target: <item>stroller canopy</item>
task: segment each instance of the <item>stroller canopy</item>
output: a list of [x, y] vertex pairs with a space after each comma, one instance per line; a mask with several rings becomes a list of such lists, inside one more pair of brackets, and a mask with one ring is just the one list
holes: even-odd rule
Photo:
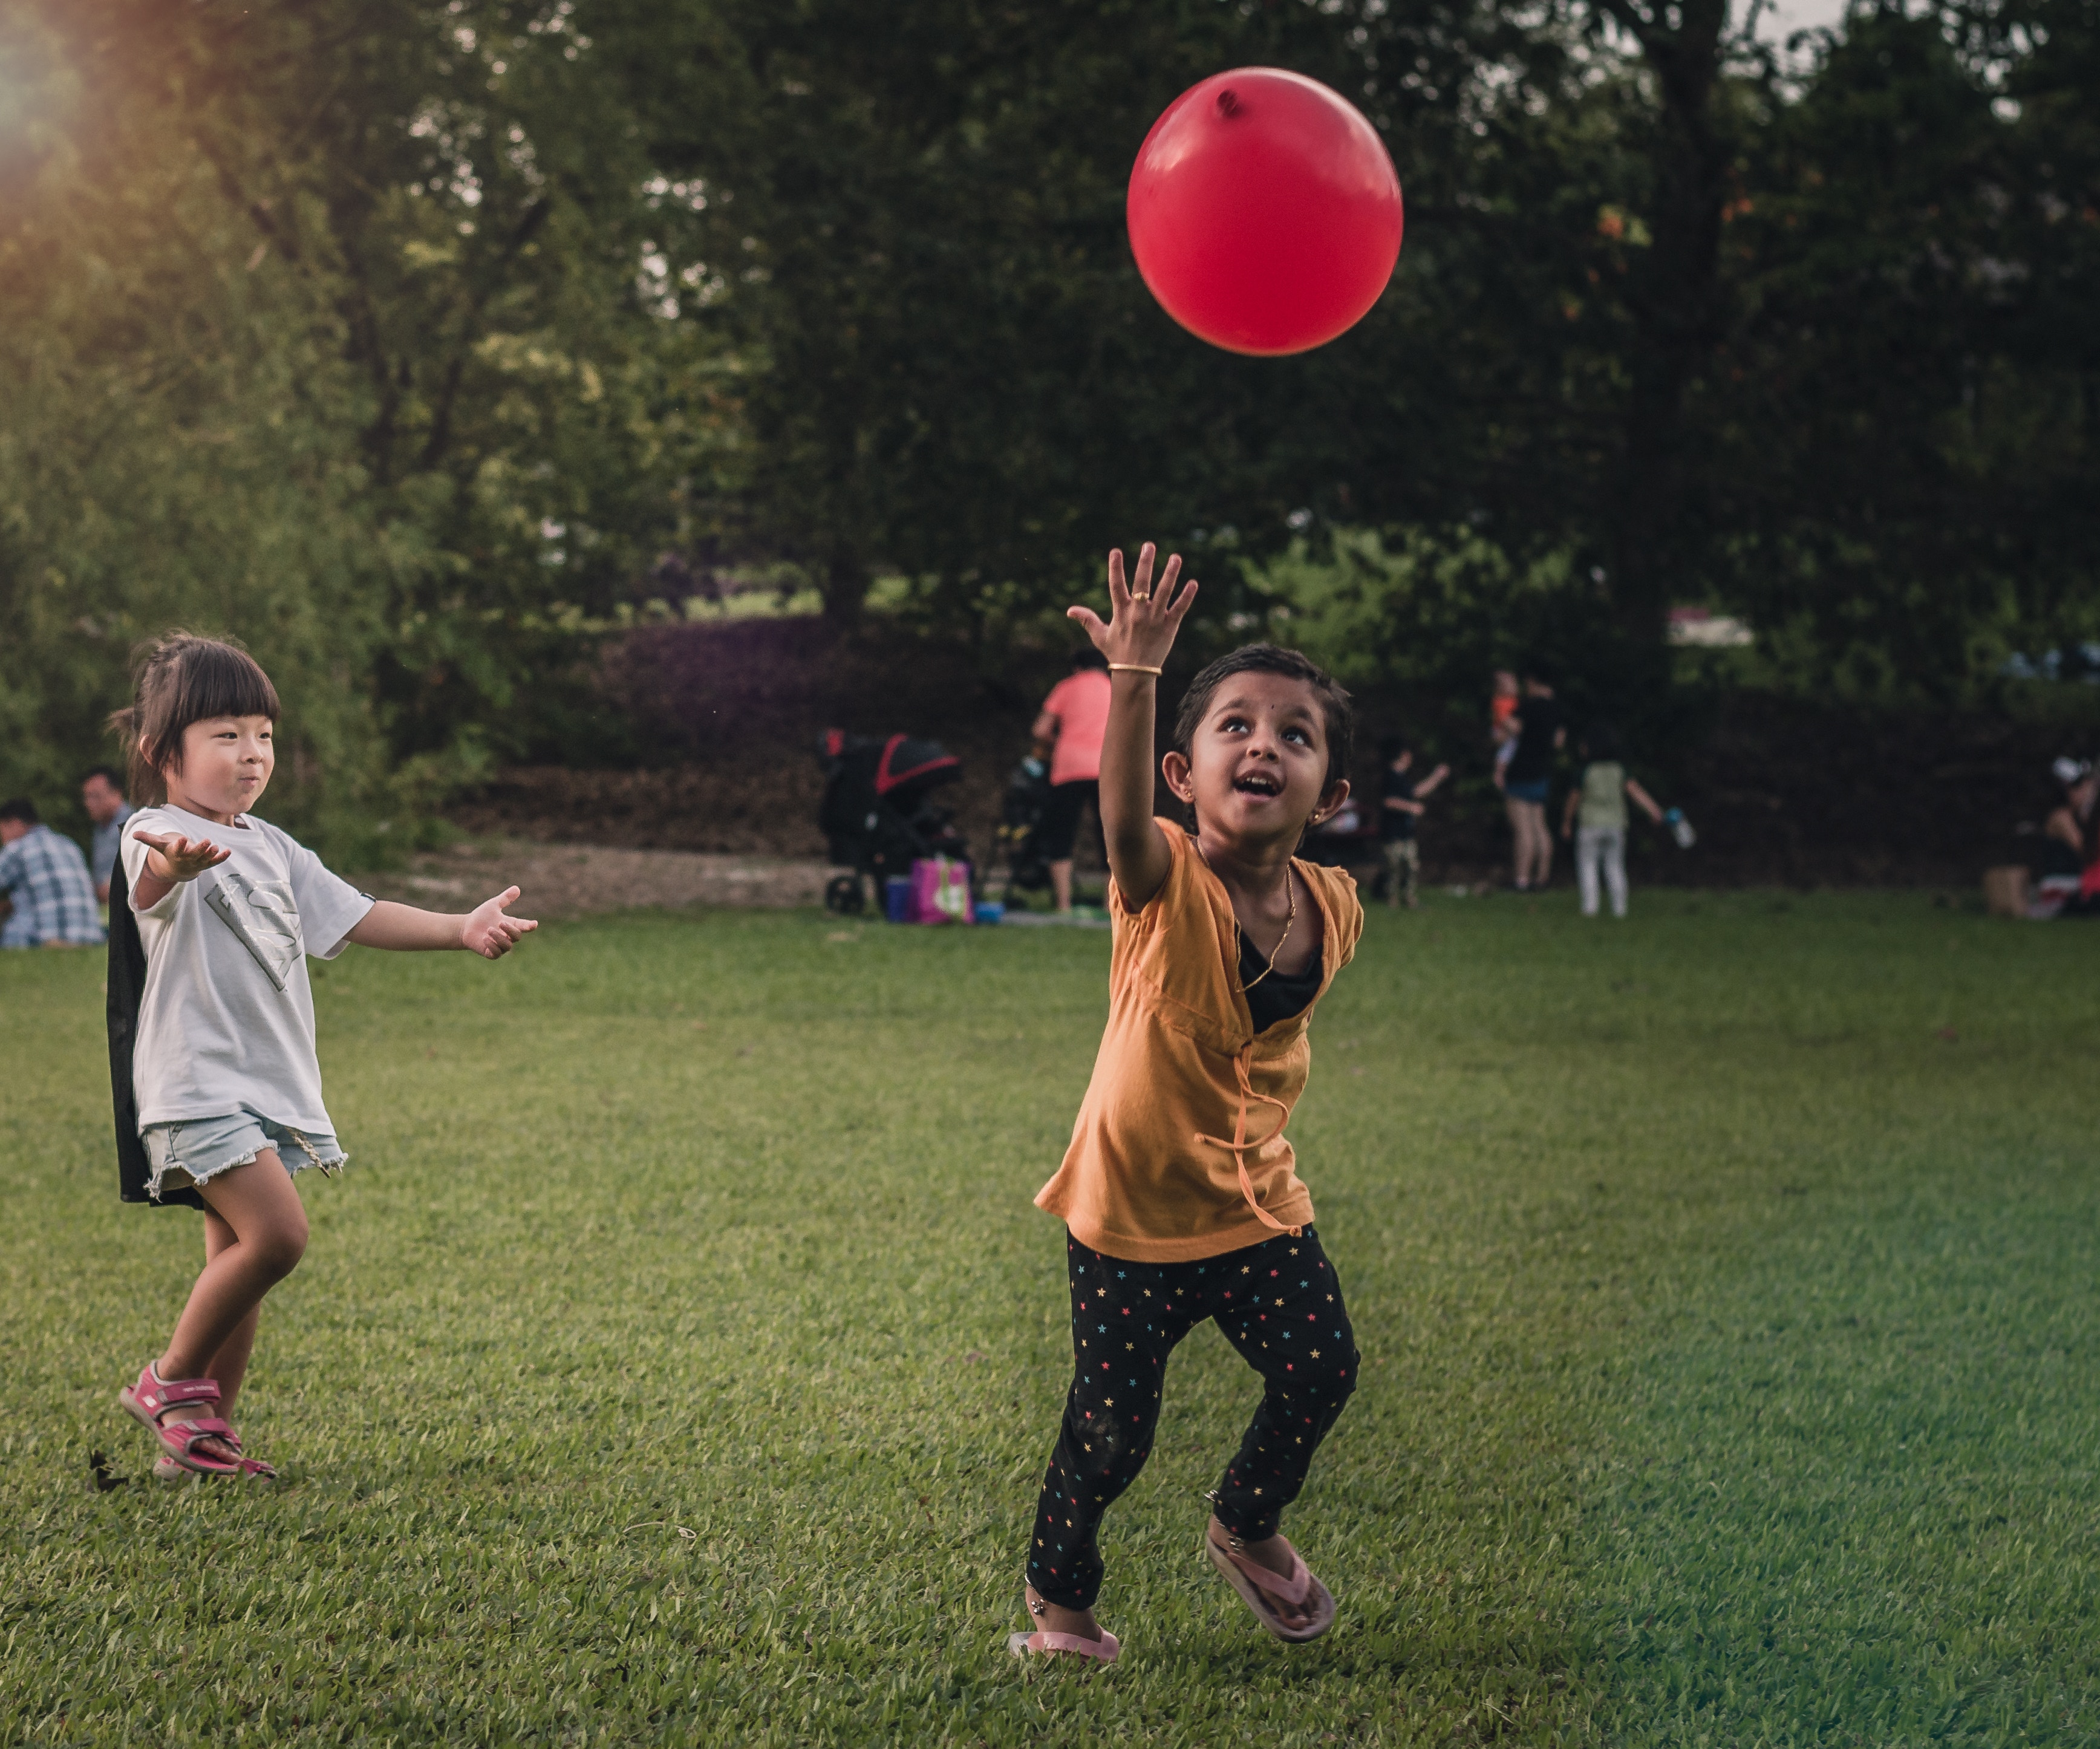
[[934, 741], [913, 739], [901, 734], [890, 737], [885, 743], [873, 778], [876, 795], [888, 799], [909, 784], [928, 789], [960, 775], [960, 760]]

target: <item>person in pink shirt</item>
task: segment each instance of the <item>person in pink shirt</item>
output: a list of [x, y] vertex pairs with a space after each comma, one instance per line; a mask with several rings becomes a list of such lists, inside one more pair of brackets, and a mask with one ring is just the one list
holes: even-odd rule
[[1049, 864], [1057, 909], [1061, 914], [1071, 914], [1073, 861], [1083, 808], [1091, 804], [1098, 822], [1101, 757], [1109, 716], [1111, 688], [1105, 657], [1090, 644], [1073, 654], [1072, 672], [1048, 694], [1032, 730], [1038, 742], [1050, 748], [1051, 794], [1040, 827], [1043, 852]]

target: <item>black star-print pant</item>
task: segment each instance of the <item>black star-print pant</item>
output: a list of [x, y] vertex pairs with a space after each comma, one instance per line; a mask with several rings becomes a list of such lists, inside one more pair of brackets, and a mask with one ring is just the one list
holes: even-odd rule
[[1221, 1523], [1248, 1541], [1275, 1535], [1281, 1512], [1300, 1491], [1313, 1455], [1355, 1388], [1359, 1359], [1335, 1272], [1311, 1228], [1193, 1263], [1138, 1263], [1102, 1255], [1068, 1237], [1068, 1270], [1073, 1309], [1075, 1374], [1032, 1529], [1027, 1579], [1043, 1598], [1074, 1610], [1092, 1607], [1103, 1576], [1096, 1533], [1107, 1508], [1138, 1476], [1153, 1447], [1166, 1361], [1176, 1344], [1204, 1319], [1215, 1317], [1223, 1334], [1264, 1378], [1264, 1396], [1211, 1500]]

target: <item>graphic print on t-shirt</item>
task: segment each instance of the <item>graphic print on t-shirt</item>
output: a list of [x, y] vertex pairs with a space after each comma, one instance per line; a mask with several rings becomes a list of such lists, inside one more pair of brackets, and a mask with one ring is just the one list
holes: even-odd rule
[[232, 930], [280, 992], [287, 989], [290, 974], [303, 951], [298, 911], [289, 884], [280, 881], [258, 885], [233, 870], [221, 869], [215, 883], [204, 893], [207, 906]]

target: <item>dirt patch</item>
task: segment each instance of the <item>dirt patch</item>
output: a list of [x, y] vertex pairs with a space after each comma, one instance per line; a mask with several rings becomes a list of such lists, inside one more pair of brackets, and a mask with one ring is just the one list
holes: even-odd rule
[[365, 884], [373, 895], [445, 912], [469, 910], [510, 883], [522, 888], [517, 913], [540, 919], [633, 909], [717, 905], [788, 909], [818, 905], [832, 870], [823, 858], [726, 855], [565, 844], [530, 844], [514, 840], [466, 844], [417, 858], [407, 870], [367, 876]]

